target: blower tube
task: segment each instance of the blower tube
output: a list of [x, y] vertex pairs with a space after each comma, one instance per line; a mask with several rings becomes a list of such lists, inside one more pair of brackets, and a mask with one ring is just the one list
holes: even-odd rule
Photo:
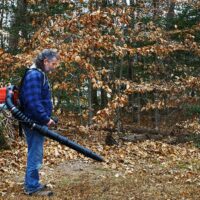
[[6, 99], [6, 104], [8, 108], [11, 112], [14, 117], [21, 122], [26, 126], [32, 129], [37, 131], [41, 134], [54, 140], [77, 151], [78, 152], [88, 157], [100, 162], [104, 161], [104, 159], [95, 153], [88, 149], [68, 139], [68, 138], [61, 135], [53, 131], [49, 130], [46, 126], [42, 126], [38, 124], [37, 124], [32, 120], [24, 115], [13, 103], [13, 97], [15, 88], [16, 90], [15, 86], [9, 86], [8, 88], [7, 86]]

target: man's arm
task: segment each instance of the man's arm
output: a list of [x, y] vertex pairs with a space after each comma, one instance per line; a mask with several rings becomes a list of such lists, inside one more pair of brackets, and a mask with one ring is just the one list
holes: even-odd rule
[[24, 103], [27, 111], [28, 110], [29, 111], [31, 115], [33, 120], [37, 121], [42, 124], [46, 125], [50, 122], [51, 125], [50, 119], [50, 115], [49, 117], [43, 105], [42, 104], [42, 94], [43, 78], [44, 78], [42, 73], [36, 70], [34, 70], [27, 74], [27, 75], [24, 82]]

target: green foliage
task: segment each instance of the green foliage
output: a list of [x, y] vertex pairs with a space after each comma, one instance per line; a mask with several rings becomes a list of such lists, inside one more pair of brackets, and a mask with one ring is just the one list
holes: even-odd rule
[[178, 27], [179, 29], [183, 29], [192, 27], [192, 26], [197, 24], [200, 20], [200, 9], [196, 9], [190, 6], [191, 5], [186, 5], [184, 9], [180, 8], [181, 10], [180, 14], [178, 14], [177, 18], [175, 18], [174, 22]]
[[168, 27], [173, 27], [174, 30], [175, 26], [175, 24], [178, 28], [179, 29], [183, 29], [190, 28], [194, 25], [197, 25], [200, 20], [200, 9], [194, 7], [189, 5], [185, 5], [185, 6], [176, 7], [176, 10], [177, 14], [174, 18], [166, 19], [166, 23]]
[[199, 115], [200, 115], [200, 105], [189, 104], [185, 104], [184, 103], [183, 108], [188, 116]]
[[48, 11], [50, 15], [62, 14], [66, 12], [66, 10], [68, 10], [69, 9], [68, 4], [64, 3], [57, 3], [53, 5], [50, 5], [49, 7], [49, 11]]
[[200, 134], [192, 134], [186, 137], [186, 141], [192, 141], [198, 149], [199, 147], [200, 149]]

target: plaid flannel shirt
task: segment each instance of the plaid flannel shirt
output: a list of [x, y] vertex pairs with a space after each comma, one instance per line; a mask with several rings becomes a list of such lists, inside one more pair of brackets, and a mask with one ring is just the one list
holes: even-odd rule
[[52, 111], [51, 93], [47, 77], [45, 75], [41, 70], [35, 68], [31, 68], [26, 74], [23, 81], [20, 91], [20, 101], [23, 113], [28, 117], [40, 124], [42, 125], [46, 125], [50, 119]]

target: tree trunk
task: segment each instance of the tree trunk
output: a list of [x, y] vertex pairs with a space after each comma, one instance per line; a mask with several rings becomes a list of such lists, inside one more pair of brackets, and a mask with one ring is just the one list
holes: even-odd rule
[[160, 119], [159, 110], [157, 106], [158, 106], [159, 98], [158, 100], [158, 95], [157, 91], [154, 95], [155, 98], [154, 101], [156, 105], [155, 112], [155, 129], [158, 130], [159, 128]]
[[105, 108], [106, 104], [107, 106], [108, 101], [107, 96], [107, 92], [103, 89], [101, 89], [101, 109]]
[[128, 80], [131, 80], [132, 82], [133, 78], [133, 59], [131, 57], [130, 53], [128, 53], [128, 72], [127, 76]]
[[[0, 30], [3, 30], [3, 21], [5, 9], [3, 9], [4, 5], [4, 0], [2, 0], [2, 2], [0, 4], [0, 9], [1, 7], [0, 12]], [[4, 39], [2, 32], [0, 35], [0, 48], [4, 48], [4, 40], [3, 37]]]
[[18, 44], [20, 36], [20, 32], [21, 32], [21, 36], [26, 39], [28, 38], [28, 33], [27, 29], [26, 25], [27, 26], [29, 22], [29, 18], [27, 12], [27, 4], [26, 0], [17, 0], [17, 5], [16, 10], [14, 14], [14, 16], [11, 22], [11, 31], [9, 41], [9, 47], [12, 52], [16, 52], [18, 49]]
[[91, 90], [92, 94], [92, 104], [95, 110], [96, 109], [99, 107], [97, 93], [97, 89], [92, 88]]
[[156, 19], [158, 17], [159, 13], [158, 14], [159, 8], [159, 0], [153, 0], [153, 18]]
[[89, 111], [88, 116], [88, 125], [90, 126], [92, 123], [93, 112], [92, 107], [92, 85], [90, 77], [88, 80], [88, 113]]
[[174, 11], [175, 7], [175, 1], [170, 0], [169, 9], [167, 15], [167, 29], [169, 29], [173, 28], [172, 20], [174, 19], [175, 13]]
[[5, 9], [3, 9], [4, 5], [4, 0], [2, 0], [2, 2], [0, 4], [1, 8], [0, 6], [1, 10], [0, 8], [0, 29], [4, 28], [3, 27], [3, 17]]

